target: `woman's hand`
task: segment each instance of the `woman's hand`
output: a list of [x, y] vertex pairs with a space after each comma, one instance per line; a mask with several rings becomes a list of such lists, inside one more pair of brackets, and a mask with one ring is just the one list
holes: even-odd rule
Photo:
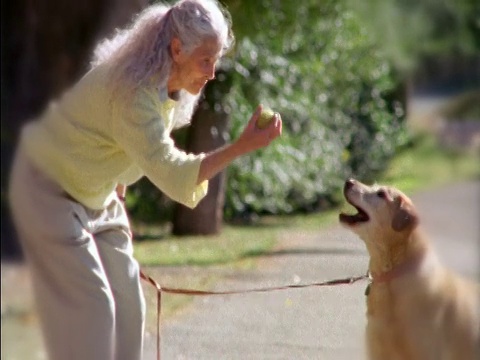
[[267, 127], [262, 129], [255, 126], [263, 108], [259, 105], [241, 135], [234, 143], [226, 145], [207, 154], [201, 163], [197, 180], [198, 184], [213, 177], [239, 156], [242, 156], [250, 152], [267, 146], [276, 138], [281, 135], [282, 129], [282, 122], [279, 114], [275, 113], [274, 118]]
[[236, 142], [238, 146], [241, 146], [245, 153], [259, 149], [267, 146], [282, 133], [282, 122], [280, 114], [275, 113], [274, 118], [265, 128], [261, 129], [256, 124], [259, 118], [263, 108], [263, 106], [259, 105], [249, 121], [243, 132]]

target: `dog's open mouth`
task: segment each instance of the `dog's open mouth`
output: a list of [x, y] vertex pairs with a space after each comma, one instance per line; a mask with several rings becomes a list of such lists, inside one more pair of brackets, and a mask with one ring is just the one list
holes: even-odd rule
[[352, 202], [347, 198], [348, 203], [352, 205], [357, 211], [357, 213], [352, 215], [344, 213], [340, 213], [339, 218], [340, 222], [350, 225], [354, 225], [358, 223], [366, 222], [370, 219], [368, 215], [363, 209]]

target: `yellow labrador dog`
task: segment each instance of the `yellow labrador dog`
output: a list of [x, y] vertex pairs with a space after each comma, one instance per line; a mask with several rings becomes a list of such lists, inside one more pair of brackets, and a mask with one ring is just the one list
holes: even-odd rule
[[370, 256], [369, 267], [371, 283], [367, 289], [367, 322], [366, 339], [369, 358], [377, 360], [480, 360], [480, 289], [477, 285], [462, 279], [445, 269], [438, 260], [427, 237], [420, 231], [418, 215], [412, 202], [407, 196], [395, 188], [375, 185], [368, 186], [350, 178], [345, 184], [344, 191], [345, 199], [359, 212], [354, 215], [340, 214], [340, 222], [359, 236], [365, 243]]

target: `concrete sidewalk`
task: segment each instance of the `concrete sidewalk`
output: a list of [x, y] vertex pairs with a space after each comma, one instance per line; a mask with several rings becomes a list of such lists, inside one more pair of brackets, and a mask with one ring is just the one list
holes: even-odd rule
[[[351, 285], [287, 290], [268, 293], [219, 296], [196, 298], [192, 306], [183, 314], [162, 323], [162, 358], [167, 359], [347, 359], [364, 359], [363, 333], [366, 322], [364, 293], [366, 282]], [[365, 274], [368, 260], [365, 248], [362, 242], [343, 228], [335, 227], [330, 229], [319, 229], [318, 234], [298, 234], [293, 238], [283, 238], [275, 251], [260, 260], [259, 266], [255, 271], [226, 273], [223, 280], [217, 284], [216, 290], [247, 289], [299, 283], [303, 284]], [[475, 181], [457, 184], [420, 193], [413, 198], [421, 214], [424, 225], [434, 240], [440, 256], [447, 265], [468, 277], [478, 280], [480, 275], [479, 243], [480, 229], [480, 182]], [[154, 334], [150, 334], [147, 346], [147, 359], [155, 359]]]

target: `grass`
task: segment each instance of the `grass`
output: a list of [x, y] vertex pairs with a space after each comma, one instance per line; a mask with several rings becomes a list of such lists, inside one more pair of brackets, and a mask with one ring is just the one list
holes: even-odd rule
[[421, 135], [416, 139], [414, 147], [406, 150], [399, 154], [392, 162], [389, 168], [382, 178], [380, 182], [398, 187], [407, 194], [426, 189], [440, 186], [464, 179], [471, 179], [480, 177], [479, 157], [471, 153], [463, 153], [451, 150], [440, 148], [436, 140], [433, 136]]
[[[162, 234], [163, 240], [154, 239], [135, 242], [135, 256], [143, 266], [190, 266], [207, 267], [205, 266], [232, 264], [243, 267], [250, 266], [250, 260], [269, 251], [273, 248], [281, 234], [298, 229], [305, 231], [314, 230], [332, 224], [337, 218], [336, 210], [334, 209], [325, 212], [306, 215], [282, 216], [266, 216], [260, 219], [256, 225], [246, 226], [225, 225], [220, 235], [175, 237]], [[164, 228], [162, 233], [167, 232]]]
[[190, 265], [193, 266], [204, 266], [229, 263], [263, 253], [268, 250], [274, 245], [276, 236], [275, 231], [271, 231], [270, 227], [245, 227], [239, 228], [227, 226], [219, 236], [212, 236], [184, 237], [180, 238], [168, 237], [160, 242], [155, 240], [137, 243], [135, 247], [135, 254], [142, 264], [147, 265], [178, 266]]

